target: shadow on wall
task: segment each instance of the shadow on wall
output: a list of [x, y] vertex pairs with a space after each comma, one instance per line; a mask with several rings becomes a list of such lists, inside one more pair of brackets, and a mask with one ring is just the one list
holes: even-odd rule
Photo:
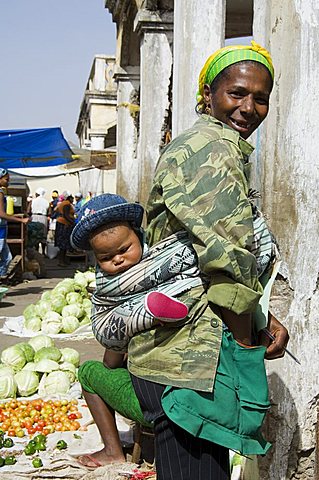
[[258, 459], [260, 476], [260, 480], [286, 480], [296, 478], [293, 472], [296, 471], [298, 460], [298, 448], [300, 441], [300, 430], [298, 424], [298, 417], [297, 410], [292, 395], [282, 379], [277, 373], [271, 373], [268, 378], [269, 386], [271, 407], [264, 424], [263, 431], [266, 439], [272, 443], [272, 447], [265, 456]]

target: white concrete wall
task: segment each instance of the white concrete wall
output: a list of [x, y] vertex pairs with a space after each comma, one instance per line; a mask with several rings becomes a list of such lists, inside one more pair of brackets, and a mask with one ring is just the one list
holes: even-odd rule
[[135, 23], [135, 28], [139, 32], [141, 39], [140, 54], [141, 58], [140, 71], [140, 124], [138, 150], [139, 182], [139, 201], [144, 205], [146, 204], [156, 164], [158, 160], [161, 146], [164, 135], [165, 119], [169, 106], [169, 89], [172, 70], [172, 41], [173, 17], [169, 13], [164, 17], [159, 17], [156, 13], [142, 10], [138, 13]]
[[207, 58], [216, 50], [224, 46], [225, 36], [225, 20], [226, 0], [188, 0], [186, 9], [184, 0], [175, 0], [174, 7], [174, 36], [173, 99], [172, 136], [174, 137], [192, 125], [198, 117], [195, 111], [199, 72], [203, 66]]
[[268, 367], [272, 400], [277, 406], [272, 409], [272, 416], [269, 421], [270, 433], [276, 441], [273, 450], [263, 462], [263, 478], [271, 480], [302, 479], [315, 479], [315, 427], [317, 420], [319, 381], [318, 371], [319, 305], [318, 277], [319, 269], [319, 224], [318, 220], [319, 202], [319, 140], [317, 122], [319, 106], [319, 54], [318, 45], [319, 15], [318, 2], [314, 0], [268, 0], [255, 0], [254, 23], [254, 39], [270, 48], [274, 61], [276, 82], [272, 96], [269, 117], [263, 129], [257, 153], [258, 160], [262, 165], [263, 209], [269, 218], [271, 226], [281, 246], [283, 260], [282, 279], [277, 287], [278, 295], [274, 301], [275, 309], [279, 317], [289, 328], [291, 338], [289, 347], [302, 362], [300, 367], [287, 356], [282, 360], [268, 362]]

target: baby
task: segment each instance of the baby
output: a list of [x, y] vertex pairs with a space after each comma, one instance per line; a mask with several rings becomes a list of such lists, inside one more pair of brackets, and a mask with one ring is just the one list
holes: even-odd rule
[[79, 213], [78, 222], [74, 228], [71, 237], [71, 242], [74, 248], [85, 250], [93, 249], [96, 259], [96, 289], [92, 297], [92, 329], [97, 339], [105, 348], [122, 353], [126, 352], [129, 339], [135, 334], [160, 323], [174, 322], [184, 319], [188, 313], [188, 307], [174, 297], [203, 283], [197, 264], [197, 258], [186, 232], [178, 232], [148, 249], [144, 241], [144, 233], [141, 227], [143, 212], [142, 206], [135, 203], [128, 203], [122, 196], [111, 194], [104, 194], [93, 198], [83, 206]]

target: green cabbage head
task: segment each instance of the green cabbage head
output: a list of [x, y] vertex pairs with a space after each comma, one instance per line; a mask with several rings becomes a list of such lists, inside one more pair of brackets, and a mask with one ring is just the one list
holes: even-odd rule
[[14, 376], [9, 373], [5, 375], [0, 376], [0, 399], [13, 398], [17, 397], [16, 396], [17, 388], [16, 380], [15, 382]]
[[33, 348], [35, 352], [39, 350], [44, 347], [51, 347], [55, 346], [53, 339], [46, 335], [38, 335], [36, 336], [31, 338], [28, 342]]
[[2, 351], [1, 358], [1, 362], [6, 365], [11, 367], [15, 370], [13, 371], [18, 371], [22, 369], [23, 367], [27, 362], [26, 357], [23, 351], [15, 345], [14, 345]]
[[19, 395], [23, 397], [31, 395], [37, 391], [39, 385], [39, 381], [38, 376], [35, 372], [28, 370], [22, 370], [15, 375], [14, 378], [16, 382]]
[[44, 359], [48, 359], [57, 362], [61, 359], [62, 355], [59, 349], [55, 347], [43, 347], [35, 353], [34, 358], [34, 362], [37, 362]]

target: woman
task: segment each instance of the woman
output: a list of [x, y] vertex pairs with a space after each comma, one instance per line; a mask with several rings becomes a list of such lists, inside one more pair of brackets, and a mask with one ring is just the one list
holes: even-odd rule
[[46, 192], [41, 186], [35, 192], [35, 197], [31, 203], [31, 221], [39, 223], [42, 225], [42, 231], [43, 233], [39, 243], [41, 243], [42, 252], [43, 256], [45, 253], [45, 249], [47, 241], [48, 225], [48, 214], [49, 204], [48, 200], [46, 200], [44, 196]]
[[[163, 329], [154, 328], [134, 336], [129, 343], [128, 364], [134, 389], [142, 409], [144, 420], [154, 423], [157, 480], [194, 478], [201, 479], [229, 479], [228, 447], [246, 453], [264, 453], [270, 446], [260, 437], [259, 428], [269, 404], [263, 358], [277, 358], [282, 356], [288, 340], [287, 330], [270, 314], [268, 327], [276, 339], [271, 345], [262, 339], [268, 350], [255, 339], [252, 317], [263, 291], [258, 276], [253, 223], [253, 209], [248, 194], [249, 153], [254, 149], [245, 141], [267, 116], [270, 96], [273, 84], [273, 66], [268, 52], [252, 42], [252, 46], [234, 46], [223, 48], [208, 59], [201, 73], [199, 82], [198, 111], [201, 115], [193, 127], [179, 136], [168, 145], [158, 163], [148, 205], [148, 238], [151, 245], [180, 230], [186, 230], [198, 256], [199, 268], [211, 278], [207, 292], [197, 287], [180, 298], [189, 308], [189, 320], [180, 326]], [[103, 451], [97, 453], [100, 463], [108, 461]], [[256, 389], [258, 394], [256, 399], [252, 394]]]
[[6, 241], [7, 235], [7, 223], [8, 221], [20, 223], [28, 223], [28, 218], [15, 217], [14, 215], [8, 215], [6, 212], [6, 192], [10, 179], [8, 171], [6, 169], [0, 168], [0, 276], [5, 276], [12, 257], [11, 253]]
[[55, 246], [60, 249], [59, 256], [59, 261], [58, 266], [64, 267], [68, 265], [68, 261], [66, 257], [66, 253], [71, 247], [70, 238], [75, 222], [73, 202], [73, 197], [71, 193], [67, 191], [62, 193], [63, 200], [57, 204], [56, 210], [57, 214], [55, 236]]

